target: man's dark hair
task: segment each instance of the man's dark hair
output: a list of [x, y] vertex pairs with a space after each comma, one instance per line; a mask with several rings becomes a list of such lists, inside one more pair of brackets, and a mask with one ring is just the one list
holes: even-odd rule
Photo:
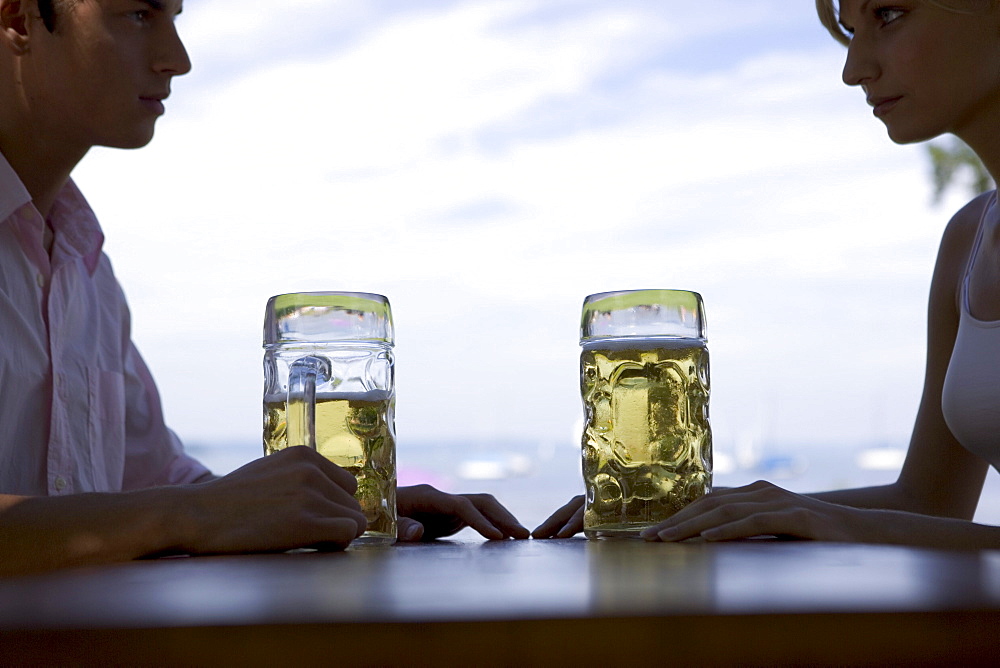
[[56, 16], [54, 4], [54, 0], [37, 0], [38, 7], [40, 15], [45, 26], [50, 33], [54, 32], [55, 28]]

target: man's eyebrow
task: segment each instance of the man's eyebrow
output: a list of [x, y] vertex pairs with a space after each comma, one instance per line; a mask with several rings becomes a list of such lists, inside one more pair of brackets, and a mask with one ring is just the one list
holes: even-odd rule
[[[163, 0], [136, 0], [145, 4], [155, 11], [167, 11], [167, 3]], [[182, 8], [178, 2], [178, 8], [177, 13], [179, 14]]]

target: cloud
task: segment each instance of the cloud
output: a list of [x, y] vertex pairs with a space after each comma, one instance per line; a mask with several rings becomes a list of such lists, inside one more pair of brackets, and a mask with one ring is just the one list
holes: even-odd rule
[[[540, 2], [356, 3], [296, 0], [277, 16], [249, 12], [229, 0], [211, 0], [184, 17], [200, 83], [178, 82], [154, 144], [138, 153], [94, 151], [77, 175], [105, 224], [110, 252], [133, 305], [136, 337], [158, 377], [170, 421], [186, 439], [257, 439], [260, 415], [260, 326], [266, 298], [285, 291], [343, 289], [383, 292], [393, 303], [399, 335], [400, 438], [564, 438], [578, 417], [576, 327], [585, 294], [634, 286], [699, 289], [707, 299], [716, 390], [713, 409], [720, 442], [765, 421], [773, 438], [859, 439], [869, 432], [872, 393], [900, 396], [883, 422], [894, 436], [908, 429], [914, 394], [919, 392], [923, 300], [943, 216], [927, 208], [920, 147], [893, 148], [858, 94], [838, 84], [842, 50], [818, 29], [809, 9], [782, 2]], [[880, 344], [860, 344], [873, 331]]]

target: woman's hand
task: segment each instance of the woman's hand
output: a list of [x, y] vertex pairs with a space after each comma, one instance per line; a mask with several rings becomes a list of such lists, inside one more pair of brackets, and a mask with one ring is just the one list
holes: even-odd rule
[[719, 490], [694, 501], [668, 519], [642, 532], [643, 538], [653, 541], [679, 541], [697, 538], [707, 541], [722, 541], [767, 535], [829, 541], [868, 542], [878, 541], [877, 525], [867, 521], [877, 512], [829, 503], [788, 491], [763, 480], [743, 487]]
[[556, 511], [532, 532], [533, 538], [569, 538], [583, 530], [584, 498], [582, 494], [574, 497], [562, 507]]
[[529, 531], [521, 525], [516, 518], [490, 494], [466, 494], [456, 495], [443, 492], [429, 485], [424, 484], [408, 487], [397, 488], [398, 534], [401, 541], [432, 540], [453, 535], [467, 526], [472, 528], [488, 539], [495, 540], [510, 538], [524, 539], [529, 537]]
[[[648, 540], [678, 541], [698, 537], [708, 540], [726, 540], [763, 535], [783, 535], [824, 540], [862, 540], [857, 537], [852, 539], [849, 525], [852, 520], [856, 525], [862, 515], [862, 511], [828, 503], [790, 492], [766, 482], [757, 482], [750, 486], [732, 489], [720, 489], [690, 504], [667, 520], [644, 531], [642, 535]], [[580, 494], [556, 511], [531, 533], [534, 538], [568, 538], [583, 530], [584, 497]]]

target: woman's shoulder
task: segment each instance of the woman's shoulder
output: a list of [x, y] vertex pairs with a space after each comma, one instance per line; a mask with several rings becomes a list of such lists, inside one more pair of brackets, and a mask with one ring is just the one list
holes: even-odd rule
[[975, 238], [980, 223], [985, 213], [991, 206], [995, 206], [996, 198], [996, 191], [988, 191], [974, 198], [953, 215], [948, 224], [943, 235], [940, 247], [938, 263], [946, 262], [950, 264], [957, 263], [964, 267]]
[[934, 276], [932, 291], [944, 291], [950, 295], [954, 295], [955, 304], [958, 304], [959, 290], [976, 237], [979, 225], [986, 211], [996, 203], [996, 191], [989, 191], [974, 198], [954, 214], [947, 225], [940, 244]]
[[947, 245], [956, 245], [968, 251], [973, 242], [981, 220], [986, 211], [996, 203], [997, 191], [993, 190], [978, 195], [955, 213], [947, 225], [942, 242], [942, 248]]

